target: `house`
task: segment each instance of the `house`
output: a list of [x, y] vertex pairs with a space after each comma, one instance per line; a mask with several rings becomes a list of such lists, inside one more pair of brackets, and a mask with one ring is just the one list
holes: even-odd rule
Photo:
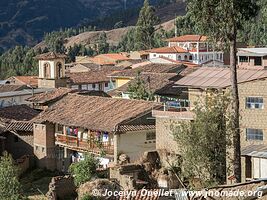
[[141, 74], [142, 72], [161, 73], [177, 73], [177, 74], [183, 70], [183, 65], [179, 64], [163, 64], [147, 62], [143, 62], [145, 63], [141, 63], [134, 65], [129, 69], [122, 70], [118, 72], [114, 72], [109, 74], [108, 77], [115, 79], [115, 88], [117, 88], [125, 84], [136, 77], [139, 71]]
[[[168, 106], [176, 107], [177, 108], [184, 107], [187, 101], [182, 100], [186, 98], [185, 93], [186, 88], [177, 87], [173, 87], [176, 81], [180, 79], [188, 74], [193, 72], [198, 68], [182, 66], [184, 67], [180, 67], [180, 71], [176, 73], [166, 73], [144, 72], [140, 72], [139, 78], [143, 81], [146, 91], [153, 94], [156, 102], [162, 102]], [[137, 78], [135, 77], [129, 81], [121, 86], [108, 92], [109, 95], [116, 98], [124, 98], [129, 99], [131, 94], [128, 90], [130, 85], [136, 84]]]
[[[267, 178], [266, 168], [267, 162], [267, 147], [266, 149], [267, 141], [267, 119], [265, 102], [267, 101], [267, 70], [237, 69], [237, 76], [240, 106], [240, 124], [241, 138], [242, 170], [242, 182], [250, 179]], [[209, 68], [203, 67], [177, 81], [176, 85], [189, 88], [188, 93], [190, 104], [192, 109], [194, 102], [201, 98], [211, 89], [215, 89], [223, 91], [227, 91], [231, 87], [230, 76], [230, 68], [207, 67]]]
[[[145, 88], [147, 92], [152, 92], [155, 96], [155, 100], [156, 98], [158, 102], [160, 97], [155, 95], [156, 92], [163, 87], [173, 83], [176, 80], [178, 80], [178, 75], [175, 73], [158, 73], [144, 72], [140, 74], [140, 78], [144, 83]], [[117, 88], [108, 92], [112, 97], [129, 99], [130, 94], [128, 91], [129, 86], [136, 83], [136, 77], [128, 82]]]
[[75, 92], [75, 90], [68, 88], [55, 88], [57, 89], [52, 89], [54, 90], [43, 92], [45, 93], [36, 94], [26, 99], [27, 102], [31, 104], [34, 109], [39, 110], [44, 110], [46, 109], [65, 96], [69, 93], [74, 92]]
[[[156, 55], [150, 54], [153, 56], [149, 59], [157, 57], [162, 56], [168, 57], [175, 60], [184, 60], [189, 61], [196, 64], [201, 64], [208, 61], [212, 60], [216, 60], [222, 62], [223, 62], [223, 52], [219, 50], [219, 51], [215, 50], [210, 42], [209, 42], [207, 37], [202, 35], [185, 35], [177, 37], [167, 39], [168, 45], [169, 48], [164, 48], [160, 51], [164, 51], [168, 52], [164, 55], [160, 52], [155, 52]], [[176, 55], [175, 57], [173, 56]]]
[[189, 61], [179, 61], [175, 60], [165, 57], [159, 57], [151, 59], [150, 60], [151, 63], [166, 64], [175, 64], [184, 65], [190, 67], [196, 67], [201, 66], [196, 64], [195, 64]]
[[6, 92], [19, 91], [23, 90], [24, 89], [29, 89], [26, 85], [22, 85], [10, 84], [0, 84], [0, 93]]
[[104, 97], [86, 96], [75, 94], [69, 94], [39, 115], [34, 124], [34, 151], [35, 155], [38, 159], [38, 166], [53, 170], [56, 169], [65, 171], [71, 162], [75, 162], [81, 158], [84, 152], [92, 153], [98, 156], [104, 168], [112, 162], [117, 163], [118, 156], [122, 154], [128, 155], [131, 161], [137, 160], [141, 156], [144, 151], [155, 149], [155, 122], [151, 115], [152, 109], [161, 106], [152, 102], [132, 100], [108, 98]]
[[94, 70], [89, 70], [91, 71], [85, 72], [69, 73], [68, 76], [69, 78], [67, 82], [68, 87], [73, 89], [86, 90], [107, 91], [114, 87], [115, 82], [113, 78], [108, 77], [109, 74], [115, 71], [117, 71], [116, 68], [112, 68], [102, 66], [102, 68]]
[[4, 92], [0, 93], [0, 108], [5, 107], [16, 105], [24, 105], [22, 104], [31, 105], [25, 100], [32, 96], [38, 94], [49, 91], [52, 89], [45, 88], [41, 88], [33, 89], [35, 88], [31, 88], [29, 89], [25, 89], [17, 91]]
[[71, 65], [68, 71], [70, 73], [83, 72], [87, 72], [91, 70], [91, 68], [96, 68], [101, 67], [97, 64], [91, 63], [74, 63], [73, 65], [72, 63], [72, 67]]
[[183, 61], [182, 60], [188, 61], [192, 61], [193, 59], [192, 55], [185, 49], [178, 46], [172, 46], [170, 47], [165, 47], [157, 48], [149, 50], [149, 58], [151, 59], [159, 57], [164, 57], [172, 59], [173, 60]]
[[111, 53], [107, 54], [101, 54], [96, 56], [91, 59], [91, 62], [99, 65], [115, 65], [123, 61], [125, 61], [129, 60], [129, 58], [119, 53]]
[[49, 91], [32, 96], [25, 100], [31, 103], [33, 108], [37, 110], [45, 110], [64, 97], [68, 94], [71, 93], [75, 93], [83, 95], [94, 96], [110, 97], [108, 94], [102, 91], [98, 91], [94, 90], [88, 91], [77, 90], [68, 88], [57, 88], [50, 91]]
[[39, 112], [25, 105], [17, 105], [15, 106], [6, 107], [0, 109], [0, 148], [1, 152], [6, 151], [11, 154], [14, 159], [17, 159], [21, 157], [26, 155], [33, 156], [33, 123], [31, 120], [39, 114]]
[[265, 68], [267, 65], [267, 48], [238, 48], [237, 56], [238, 58], [238, 66], [239, 68], [256, 69], [265, 69]]
[[149, 52], [145, 51], [131, 51], [129, 57], [131, 59], [136, 59], [147, 60], [149, 57]]
[[36, 76], [13, 76], [11, 77], [6, 80], [9, 83], [7, 84], [18, 85], [22, 85], [35, 88], [38, 86], [38, 77]]

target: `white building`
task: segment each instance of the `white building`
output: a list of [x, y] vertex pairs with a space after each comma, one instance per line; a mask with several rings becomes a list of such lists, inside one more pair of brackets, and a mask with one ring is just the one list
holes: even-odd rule
[[207, 36], [197, 35], [183, 35], [185, 36], [181, 36], [168, 39], [168, 47], [159, 48], [150, 50], [150, 56], [149, 58], [151, 59], [159, 57], [166, 57], [175, 60], [189, 61], [195, 64], [202, 64], [211, 61], [216, 61], [222, 64], [223, 66], [223, 51], [215, 51], [212, 46], [207, 40]]

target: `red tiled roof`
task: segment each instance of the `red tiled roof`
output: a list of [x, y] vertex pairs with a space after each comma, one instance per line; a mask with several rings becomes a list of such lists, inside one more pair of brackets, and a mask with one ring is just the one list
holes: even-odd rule
[[193, 63], [188, 61], [179, 61], [175, 60], [165, 57], [159, 57], [162, 59], [169, 61], [173, 63], [176, 63], [181, 65], [185, 65], [189, 67], [198, 67], [199, 65]]
[[47, 103], [53, 101], [55, 101], [61, 98], [62, 98], [69, 93], [76, 91], [69, 88], [58, 88], [51, 91], [38, 94], [36, 94], [33, 96], [32, 96], [27, 99], [26, 100], [30, 102], [37, 103]]
[[26, 85], [37, 86], [38, 86], [38, 77], [36, 76], [14, 76], [14, 78], [18, 80], [24, 84]]
[[172, 46], [174, 47], [165, 47], [157, 48], [149, 50], [148, 51], [152, 53], [187, 53], [188, 51], [182, 48], [177, 46]]
[[167, 39], [167, 41], [172, 42], [198, 42], [205, 41], [207, 40], [207, 36], [199, 35], [184, 35], [182, 36], [175, 37], [173, 38]]
[[[119, 125], [124, 125], [129, 124], [129, 121], [151, 112], [153, 108], [158, 108], [162, 106], [157, 103], [147, 101], [133, 100], [110, 98], [105, 97], [87, 96], [80, 95], [74, 94], [69, 94], [59, 101], [45, 111], [41, 113], [35, 121], [41, 123], [46, 121], [54, 123], [58, 123], [64, 125], [75, 126], [87, 128], [91, 130], [98, 130], [111, 132], [116, 130]], [[154, 123], [141, 122], [137, 125], [149, 125]]]
[[129, 58], [119, 53], [112, 53], [108, 54], [101, 54], [95, 57], [106, 57], [110, 59], [117, 60], [129, 60]]

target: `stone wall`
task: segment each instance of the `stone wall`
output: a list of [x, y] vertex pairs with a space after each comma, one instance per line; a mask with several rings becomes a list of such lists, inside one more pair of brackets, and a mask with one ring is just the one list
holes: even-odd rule
[[16, 159], [20, 158], [21, 156], [28, 155], [33, 155], [33, 134], [32, 132], [26, 133], [21, 133], [20, 135], [16, 135], [13, 133], [9, 132], [4, 135], [6, 137], [5, 144], [5, 150], [12, 155], [13, 158]]
[[[60, 176], [56, 177], [53, 177], [49, 185], [49, 190], [46, 195], [49, 200], [58, 200], [71, 199], [75, 199], [76, 195], [77, 196], [76, 192], [76, 188], [74, 184], [73, 179], [71, 176]], [[74, 198], [71, 198], [72, 197]]]

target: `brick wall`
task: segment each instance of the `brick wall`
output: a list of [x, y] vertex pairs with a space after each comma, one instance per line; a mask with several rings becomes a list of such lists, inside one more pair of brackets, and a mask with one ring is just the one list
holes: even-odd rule
[[[240, 120], [241, 136], [241, 146], [247, 146], [253, 144], [267, 144], [267, 103], [267, 80], [265, 79], [266, 80], [261, 80], [244, 83], [239, 85], [240, 110], [240, 114], [241, 116]], [[254, 96], [263, 97], [264, 107], [264, 109], [247, 109], [246, 106], [246, 97], [252, 97]], [[246, 128], [264, 129], [263, 130], [263, 141], [247, 141], [246, 138]]]
[[37, 157], [38, 161], [37, 163], [39, 167], [44, 168], [46, 168], [50, 170], [55, 170], [56, 168], [56, 162], [55, 141], [55, 132], [54, 125], [49, 123], [45, 123], [43, 124], [34, 124], [34, 155]]

